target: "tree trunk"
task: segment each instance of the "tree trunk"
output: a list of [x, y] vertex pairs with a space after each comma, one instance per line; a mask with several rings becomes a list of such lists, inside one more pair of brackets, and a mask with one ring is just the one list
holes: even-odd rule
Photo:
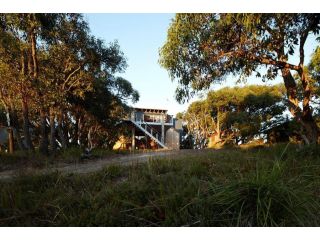
[[31, 150], [34, 151], [34, 147], [31, 139], [30, 128], [29, 115], [28, 106], [27, 102], [23, 100], [22, 103], [23, 121], [23, 129], [25, 142], [27, 150]]
[[310, 85], [309, 80], [306, 76], [306, 75], [303, 69], [303, 65], [301, 65], [301, 69], [299, 73], [301, 79], [303, 90], [303, 107], [302, 120], [305, 126], [306, 133], [307, 137], [311, 142], [312, 143], [318, 143], [319, 133], [319, 129], [312, 115], [312, 110], [309, 103], [310, 103], [311, 93]]
[[25, 147], [21, 138], [20, 131], [19, 123], [16, 110], [14, 108], [12, 102], [11, 104], [11, 114], [12, 118], [11, 120], [12, 124], [11, 124], [14, 130], [15, 130], [15, 134], [18, 146], [21, 151], [26, 150], [26, 147]]
[[306, 135], [306, 138], [309, 140], [305, 142], [308, 144], [313, 143], [319, 143], [319, 129], [316, 123], [313, 118], [310, 120], [309, 121], [309, 116], [303, 116], [302, 120], [302, 124]]
[[14, 150], [14, 141], [13, 134], [12, 123], [12, 119], [11, 113], [12, 111], [10, 106], [9, 108], [6, 104], [5, 106], [6, 111], [7, 125], [8, 142], [8, 152], [12, 154]]
[[48, 114], [50, 114], [49, 118], [50, 126], [50, 149], [53, 154], [56, 150], [56, 133], [55, 120], [55, 116], [53, 108], [50, 108], [50, 113]]
[[77, 133], [78, 137], [77, 142], [80, 147], [82, 147], [86, 145], [87, 144], [83, 141], [85, 140], [83, 136], [84, 134], [84, 127], [83, 118], [81, 115], [78, 120], [78, 135]]
[[92, 150], [93, 146], [91, 133], [92, 131], [92, 127], [90, 127], [87, 135], [87, 147], [89, 150], [90, 152]]
[[22, 140], [20, 133], [20, 128], [18, 127], [14, 127], [16, 138], [18, 146], [19, 149], [23, 151], [27, 149], [26, 148]]
[[218, 136], [217, 141], [220, 142], [221, 140], [221, 136], [220, 121], [220, 113], [218, 108], [217, 115], [217, 124], [216, 122], [217, 126], [216, 128], [217, 136]]
[[28, 35], [29, 38], [30, 50], [32, 60], [31, 58], [32, 66], [30, 66], [29, 71], [30, 75], [32, 75], [34, 81], [37, 82], [38, 80], [38, 73], [39, 69], [38, 69], [37, 50], [37, 45], [36, 47], [37, 42], [36, 32], [35, 33], [36, 29], [35, 24], [34, 22], [36, 21], [34, 13], [30, 13], [29, 15], [29, 19], [31, 23], [31, 24]]
[[7, 129], [8, 133], [8, 151], [11, 155], [14, 151], [14, 142], [13, 131], [12, 127], [8, 127]]
[[39, 151], [43, 154], [48, 154], [48, 138], [47, 129], [46, 125], [47, 117], [46, 113], [44, 109], [41, 109], [40, 112], [40, 133], [41, 139], [40, 137]]
[[289, 109], [291, 113], [298, 123], [300, 123], [303, 129], [303, 139], [305, 139], [306, 144], [314, 143], [318, 143], [319, 129], [316, 123], [313, 118], [311, 109], [309, 105], [310, 97], [310, 92], [309, 88], [308, 83], [304, 82], [303, 76], [301, 80], [302, 80], [304, 92], [303, 112], [299, 106], [299, 102], [297, 96], [297, 86], [295, 81], [288, 67], [281, 70], [287, 92], [287, 95], [289, 103]]
[[68, 145], [67, 142], [66, 137], [63, 130], [62, 121], [63, 123], [62, 118], [62, 114], [61, 112], [58, 116], [58, 124], [57, 129], [60, 140], [60, 142], [62, 146], [63, 149], [66, 149]]
[[74, 133], [73, 140], [73, 144], [78, 145], [79, 131], [79, 125], [80, 117], [76, 115], [76, 120]]

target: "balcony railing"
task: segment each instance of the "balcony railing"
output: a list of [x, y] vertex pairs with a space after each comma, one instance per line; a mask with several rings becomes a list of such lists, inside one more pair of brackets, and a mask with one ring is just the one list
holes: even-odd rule
[[[162, 116], [160, 115], [149, 115], [137, 112], [133, 113], [132, 112], [131, 119], [137, 122], [155, 123], [157, 123], [161, 124], [162, 122]], [[173, 124], [173, 115], [164, 115], [164, 123], [167, 124]]]

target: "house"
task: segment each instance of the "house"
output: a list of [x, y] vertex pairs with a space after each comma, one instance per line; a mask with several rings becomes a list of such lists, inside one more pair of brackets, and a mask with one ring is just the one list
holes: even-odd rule
[[[171, 115], [169, 115], [165, 109], [145, 108], [133, 108], [133, 110], [128, 118], [123, 120], [131, 130], [131, 149], [154, 149], [158, 148], [171, 149], [180, 149], [182, 126], [181, 120], [177, 120]], [[121, 144], [117, 146], [127, 146], [127, 144]]]

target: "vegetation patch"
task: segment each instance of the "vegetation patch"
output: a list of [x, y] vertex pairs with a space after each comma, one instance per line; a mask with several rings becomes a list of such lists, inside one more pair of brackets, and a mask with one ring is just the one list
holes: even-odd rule
[[183, 158], [178, 156], [173, 159], [154, 159], [142, 164], [133, 164], [129, 166], [112, 165], [98, 172], [89, 174], [74, 174], [64, 175], [58, 172], [47, 175], [37, 175], [20, 177], [11, 182], [0, 182], [0, 226], [7, 226], [318, 226], [320, 219], [319, 183], [320, 163], [319, 156], [305, 155], [302, 159], [296, 152], [296, 146], [286, 145], [278, 145], [268, 148], [254, 149], [230, 149], [214, 151], [198, 151], [198, 154]]

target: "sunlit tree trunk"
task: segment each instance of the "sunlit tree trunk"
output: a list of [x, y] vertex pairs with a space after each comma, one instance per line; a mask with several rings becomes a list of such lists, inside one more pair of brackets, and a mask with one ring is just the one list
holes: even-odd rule
[[79, 116], [77, 124], [78, 125], [77, 142], [80, 147], [86, 146], [85, 145], [84, 139], [85, 140], [84, 138], [86, 137], [83, 137], [84, 133], [84, 124], [83, 122], [84, 120], [82, 116]]
[[220, 142], [221, 140], [221, 135], [220, 120], [220, 112], [218, 108], [217, 115], [217, 119], [216, 126], [217, 124], [216, 128], [217, 136], [216, 142]]
[[14, 141], [13, 134], [11, 115], [11, 111], [10, 106], [9, 108], [7, 104], [4, 104], [6, 112], [7, 123], [7, 127], [8, 143], [8, 151], [9, 153], [13, 153], [14, 149]]
[[300, 74], [303, 90], [303, 108], [302, 119], [303, 125], [306, 131], [307, 138], [309, 139], [311, 143], [316, 143], [318, 142], [319, 134], [319, 129], [312, 115], [312, 111], [309, 102], [310, 104], [311, 93], [309, 81], [306, 77], [302, 69], [302, 71]]
[[318, 141], [319, 130], [317, 125], [313, 118], [309, 103], [310, 101], [310, 92], [309, 85], [305, 80], [301, 79], [303, 84], [304, 95], [303, 106], [303, 110], [301, 110], [297, 96], [297, 86], [295, 81], [289, 69], [290, 68], [284, 68], [281, 70], [285, 85], [287, 91], [287, 95], [289, 103], [289, 109], [292, 115], [296, 120], [297, 122], [301, 123], [303, 130], [302, 137], [307, 144], [313, 143], [317, 143]]

